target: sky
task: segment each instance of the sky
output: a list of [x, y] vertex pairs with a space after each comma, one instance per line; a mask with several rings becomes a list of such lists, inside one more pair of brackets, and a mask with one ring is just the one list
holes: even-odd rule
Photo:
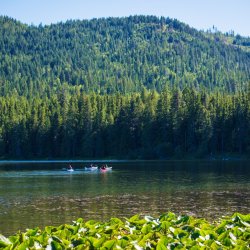
[[206, 30], [210, 29], [214, 26], [220, 31], [224, 32], [232, 31], [243, 36], [250, 36], [250, 0], [0, 0], [0, 15], [8, 16], [27, 24], [31, 24], [36, 25], [63, 22], [70, 19], [89, 19], [103, 17], [121, 17], [133, 15], [151, 15], [175, 18], [199, 30]]

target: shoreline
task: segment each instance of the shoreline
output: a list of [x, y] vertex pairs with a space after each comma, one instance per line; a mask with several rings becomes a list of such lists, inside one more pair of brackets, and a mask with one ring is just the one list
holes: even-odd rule
[[219, 157], [217, 158], [211, 158], [213, 159], [207, 158], [198, 159], [196, 158], [170, 159], [154, 159], [150, 160], [144, 159], [92, 159], [76, 160], [72, 159], [54, 160], [32, 160], [34, 159], [28, 160], [0, 160], [0, 165], [9, 164], [43, 164], [50, 163], [54, 164], [63, 163], [116, 163], [137, 162], [173, 162], [192, 161], [196, 162], [198, 161], [213, 162], [219, 161], [217, 162], [242, 161], [247, 161], [250, 159], [246, 157]]

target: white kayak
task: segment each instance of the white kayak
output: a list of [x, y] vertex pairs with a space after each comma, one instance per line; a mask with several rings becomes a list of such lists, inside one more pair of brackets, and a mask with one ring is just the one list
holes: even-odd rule
[[89, 171], [93, 171], [98, 170], [98, 169], [97, 165], [96, 167], [94, 166], [92, 167], [85, 167], [84, 170]]

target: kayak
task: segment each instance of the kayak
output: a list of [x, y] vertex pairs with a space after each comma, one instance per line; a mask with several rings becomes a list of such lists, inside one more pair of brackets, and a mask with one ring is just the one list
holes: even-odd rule
[[85, 167], [84, 170], [89, 171], [93, 171], [98, 170], [98, 167], [93, 167], [95, 166], [91, 167]]
[[100, 171], [103, 172], [111, 171], [112, 169], [112, 167], [107, 167], [105, 168], [100, 168]]

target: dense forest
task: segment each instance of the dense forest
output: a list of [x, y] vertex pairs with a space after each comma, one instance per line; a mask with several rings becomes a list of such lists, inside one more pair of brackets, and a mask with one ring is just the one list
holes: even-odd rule
[[228, 94], [198, 92], [194, 89], [185, 88], [181, 92], [178, 88], [173, 90], [165, 89], [159, 94], [155, 91], [149, 91], [145, 89], [140, 93], [134, 93], [125, 96], [120, 94], [106, 95], [80, 93], [71, 95], [63, 93], [46, 98], [35, 98], [29, 101], [26, 97], [14, 96], [0, 98], [0, 120], [1, 128], [0, 155], [10, 158], [55, 158], [59, 157], [76, 158], [106, 158], [111, 157], [122, 158], [163, 159], [188, 156], [201, 157], [214, 157], [219, 154], [225, 155], [229, 153], [250, 154], [250, 105], [249, 100], [250, 92], [246, 93]]
[[179, 88], [192, 87], [198, 90], [204, 88], [208, 91], [216, 90], [230, 92], [246, 89], [250, 78], [250, 53], [241, 48], [249, 48], [249, 39], [239, 36], [224, 35], [218, 32], [200, 32], [174, 19], [166, 18], [158, 18], [154, 16], [132, 16], [124, 18], [109, 18], [86, 20], [77, 20], [45, 26], [29, 26], [7, 17], [0, 17], [0, 94], [5, 96], [15, 91], [20, 95], [29, 97], [34, 96], [47, 96], [66, 87], [73, 91], [77, 87], [86, 92], [94, 92], [99, 94], [126, 93], [141, 91], [144, 87], [161, 92], [166, 85]]
[[250, 155], [250, 64], [249, 39], [237, 35], [198, 31], [176, 20], [151, 16], [132, 16], [124, 18], [113, 18], [71, 21], [45, 26], [28, 26], [8, 17], [0, 17], [0, 157], [5, 158], [126, 158], [159, 159], [179, 158], [188, 156], [213, 158], [217, 155], [236, 154]]

